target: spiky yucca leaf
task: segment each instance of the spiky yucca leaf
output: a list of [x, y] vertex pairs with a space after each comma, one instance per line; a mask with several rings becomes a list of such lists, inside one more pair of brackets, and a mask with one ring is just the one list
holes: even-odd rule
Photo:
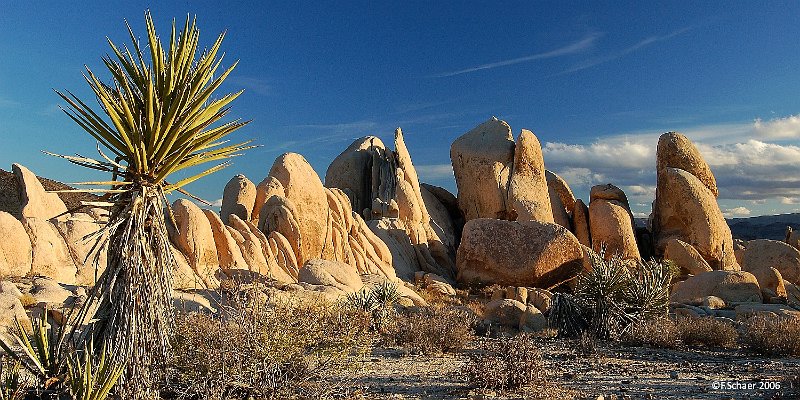
[[173, 184], [165, 185], [165, 191], [169, 192], [228, 166], [226, 160], [251, 147], [247, 142], [229, 145], [222, 139], [249, 122], [237, 120], [219, 123], [229, 112], [229, 104], [243, 92], [230, 93], [219, 98], [211, 97], [235, 67], [235, 63], [218, 74], [223, 56], [217, 57], [225, 33], [220, 35], [210, 49], [203, 51], [197, 58], [199, 31], [194, 20], [187, 19], [182, 31], [177, 35], [174, 21], [169, 46], [163, 49], [151, 16], [148, 11], [145, 15], [149, 54], [144, 53], [128, 24], [133, 49], [126, 47], [120, 48], [109, 40], [113, 55], [104, 57], [103, 62], [112, 76], [112, 84], [103, 83], [87, 66], [84, 77], [100, 104], [101, 112], [97, 112], [70, 92], [57, 92], [67, 103], [66, 114], [117, 157], [112, 163], [81, 157], [64, 156], [71, 162], [86, 167], [110, 172], [125, 166], [121, 173], [126, 182], [141, 182], [162, 186], [169, 175], [187, 168], [210, 162], [223, 161], [216, 166]]
[[95, 355], [93, 342], [89, 343], [84, 349], [82, 357], [76, 352], [67, 357], [67, 365], [69, 380], [69, 389], [73, 399], [80, 400], [106, 400], [111, 390], [116, 384], [124, 371], [124, 365], [115, 359], [104, 346], [99, 352], [99, 356]]
[[[188, 19], [179, 33], [174, 22], [168, 46], [162, 46], [148, 11], [145, 15], [148, 46], [141, 47], [128, 24], [132, 47], [119, 47], [109, 40], [113, 54], [102, 59], [111, 77], [111, 83], [105, 83], [87, 67], [84, 77], [101, 107], [96, 111], [70, 92], [57, 92], [68, 105], [64, 112], [96, 140], [100, 159], [78, 156], [60, 156], [79, 166], [111, 173], [111, 181], [86, 182], [110, 187], [100, 203], [112, 207], [108, 223], [96, 234], [98, 247], [108, 246], [107, 266], [75, 320], [94, 320], [85, 330], [108, 348], [115, 364], [124, 364], [126, 370], [121, 379], [119, 393], [123, 399], [150, 399], [158, 396], [156, 385], [160, 368], [168, 358], [174, 319], [171, 296], [173, 271], [176, 267], [167, 232], [166, 220], [172, 220], [165, 194], [175, 191], [190, 195], [181, 187], [230, 165], [229, 159], [252, 147], [248, 142], [229, 145], [225, 137], [247, 123], [239, 120], [223, 122], [231, 104], [242, 92], [213, 97], [215, 93], [237, 64], [221, 70], [222, 56], [217, 57], [225, 34], [220, 35], [211, 47], [198, 55], [199, 35], [195, 20]], [[219, 164], [176, 182], [167, 182], [171, 174], [211, 162]]]
[[640, 261], [637, 265], [637, 269], [633, 275], [630, 285], [627, 287], [625, 296], [639, 319], [648, 319], [656, 317], [662, 317], [667, 314], [669, 306], [669, 285], [673, 277], [673, 272], [669, 264], [652, 260]]

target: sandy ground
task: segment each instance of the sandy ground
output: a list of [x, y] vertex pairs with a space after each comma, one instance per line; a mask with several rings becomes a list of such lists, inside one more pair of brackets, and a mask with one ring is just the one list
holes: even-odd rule
[[[546, 384], [533, 385], [511, 393], [502, 393], [470, 387], [460, 370], [474, 349], [468, 349], [461, 353], [437, 356], [407, 355], [401, 350], [377, 349], [363, 363], [361, 369], [348, 379], [350, 398], [423, 399], [560, 399], [567, 398], [586, 399], [609, 398], [624, 399], [800, 399], [800, 360], [795, 358], [768, 358], [734, 350], [726, 351], [702, 349], [669, 350], [599, 344], [593, 352], [578, 354], [573, 341], [538, 338], [548, 377]], [[720, 389], [716, 385], [730, 385]], [[736, 385], [743, 385], [742, 389], [735, 389]], [[338, 377], [331, 377], [333, 383]]]

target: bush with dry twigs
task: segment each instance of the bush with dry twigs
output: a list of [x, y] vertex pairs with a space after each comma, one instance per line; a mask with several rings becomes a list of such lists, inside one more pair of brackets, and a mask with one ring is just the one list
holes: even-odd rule
[[462, 370], [470, 384], [481, 388], [499, 390], [513, 390], [531, 384], [545, 381], [545, 368], [538, 346], [531, 336], [524, 334], [482, 342], [479, 352], [470, 355], [469, 360]]
[[461, 351], [464, 347], [475, 339], [474, 328], [478, 321], [477, 315], [469, 308], [462, 306], [443, 306], [439, 305], [413, 309], [402, 314], [398, 317], [392, 331], [386, 335], [387, 342], [401, 346], [413, 353], [435, 354]]
[[733, 348], [737, 346], [739, 334], [736, 328], [732, 322], [725, 321], [711, 317], [705, 317], [701, 318], [678, 318], [676, 321], [676, 327], [683, 343], [687, 345], [701, 345], [710, 347], [725, 348]]
[[169, 365], [169, 380], [165, 391], [178, 395], [207, 399], [252, 398], [284, 398], [298, 395], [325, 398], [341, 388], [320, 385], [321, 377], [350, 368], [370, 349], [374, 338], [370, 325], [370, 316], [366, 313], [326, 302], [297, 302], [260, 306], [251, 304], [226, 310], [225, 317], [194, 313], [178, 316], [173, 343], [174, 352]]
[[742, 338], [743, 344], [750, 350], [763, 354], [771, 356], [789, 356], [800, 357], [800, 321], [792, 318], [784, 318], [756, 316], [751, 318], [745, 323]]
[[655, 348], [676, 348], [681, 342], [681, 336], [675, 321], [667, 317], [660, 317], [634, 323], [628, 330], [623, 337], [623, 341], [628, 344], [636, 346], [647, 346]]

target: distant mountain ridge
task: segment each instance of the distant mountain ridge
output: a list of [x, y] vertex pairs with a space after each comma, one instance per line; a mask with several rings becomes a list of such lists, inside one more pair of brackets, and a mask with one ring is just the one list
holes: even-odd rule
[[796, 230], [800, 229], [800, 213], [771, 215], [743, 218], [736, 218], [726, 219], [730, 227], [734, 238], [745, 240], [761, 239], [784, 240], [787, 228], [789, 226]]

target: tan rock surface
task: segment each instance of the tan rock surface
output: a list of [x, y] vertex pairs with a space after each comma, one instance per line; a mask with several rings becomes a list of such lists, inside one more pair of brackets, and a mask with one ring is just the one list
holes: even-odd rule
[[0, 235], [3, 239], [0, 242], [0, 276], [5, 277], [19, 277], [27, 275], [31, 271], [32, 263], [32, 245], [24, 226], [21, 222], [8, 213], [0, 211]]
[[176, 226], [168, 224], [170, 239], [181, 252], [186, 256], [190, 266], [203, 281], [208, 288], [219, 288], [220, 268], [216, 244], [211, 226], [208, 219], [202, 210], [189, 200], [180, 199], [173, 202], [172, 209]]
[[589, 247], [592, 245], [590, 231], [589, 209], [581, 199], [576, 199], [573, 216], [574, 234], [582, 245]]
[[713, 193], [695, 176], [681, 169], [666, 167], [659, 173], [657, 194], [654, 206], [652, 225], [657, 252], [662, 253], [669, 240], [677, 239], [692, 245], [715, 270], [738, 270], [739, 266], [736, 262], [731, 232], [720, 210]]
[[234, 239], [220, 217], [214, 211], [205, 209], [204, 208], [203, 212], [209, 221], [218, 255], [219, 266], [227, 276], [229, 270], [249, 270], [250, 269], [242, 254], [240, 246]]
[[359, 291], [363, 285], [357, 270], [352, 266], [341, 262], [317, 259], [308, 260], [299, 270], [298, 281], [318, 285], [322, 285], [331, 286], [341, 290], [346, 293], [353, 293]]
[[571, 189], [565, 180], [552, 171], [546, 170], [545, 173], [548, 187], [552, 189], [556, 193], [568, 213], [573, 213], [575, 205], [576, 199]]
[[29, 275], [50, 277], [62, 283], [71, 284], [76, 283], [77, 269], [65, 241], [53, 223], [39, 218], [25, 218], [22, 222], [32, 245], [32, 266]]
[[604, 245], [607, 259], [617, 254], [622, 258], [628, 260], [638, 260], [640, 257], [630, 215], [624, 204], [616, 200], [608, 200], [601, 198], [596, 198], [589, 204], [589, 218], [591, 222], [590, 228], [593, 250], [599, 252]]
[[711, 192], [715, 198], [718, 196], [718, 191], [715, 178], [708, 165], [703, 158], [694, 144], [685, 136], [676, 132], [669, 132], [661, 135], [658, 142], [657, 153], [657, 171], [661, 171], [669, 167], [681, 169], [697, 177]]
[[226, 185], [224, 189], [220, 214], [222, 221], [228, 221], [229, 214], [235, 214], [244, 221], [250, 221], [252, 217], [257, 195], [257, 190], [255, 185], [244, 175], [238, 174], [233, 177]]
[[554, 212], [551, 207], [541, 147], [538, 138], [530, 131], [523, 129], [518, 139], [514, 153], [513, 170], [509, 184], [509, 194], [507, 206], [516, 213], [516, 220], [523, 221], [529, 220], [543, 222], [554, 222], [553, 216]]
[[12, 170], [18, 181], [20, 190], [19, 195], [21, 206], [21, 215], [26, 218], [36, 218], [48, 220], [63, 214], [68, 211], [66, 206], [56, 193], [47, 193], [37, 177], [29, 170], [25, 167], [19, 164], [12, 164]]
[[721, 298], [728, 304], [735, 303], [756, 302], [760, 303], [762, 300], [760, 288], [757, 279], [751, 273], [743, 271], [710, 271], [689, 278], [682, 282], [676, 283], [670, 296], [670, 300], [678, 303], [691, 304], [694, 300], [709, 296], [715, 296]]
[[458, 191], [458, 203], [467, 221], [477, 218], [507, 218], [507, 208], [506, 201], [507, 185], [514, 157], [515, 145], [509, 124], [493, 118], [456, 139], [451, 146], [450, 155]]
[[[286, 197], [294, 206], [296, 210], [293, 214], [297, 221], [302, 239], [301, 252], [297, 255], [298, 263], [303, 264], [309, 259], [316, 258], [329, 259], [330, 253], [324, 252], [324, 245], [327, 237], [328, 203], [325, 188], [316, 173], [303, 156], [295, 153], [286, 153], [277, 158], [270, 171], [269, 175], [279, 180], [284, 188]], [[290, 237], [284, 234], [290, 241]]]
[[457, 255], [458, 281], [467, 284], [497, 284], [513, 286], [526, 286], [549, 288], [564, 282], [576, 276], [583, 266], [583, 252], [576, 237], [564, 228], [556, 224], [531, 221], [508, 221], [489, 219], [480, 219], [467, 222], [465, 226], [461, 244]]
[[672, 261], [683, 270], [693, 275], [696, 275], [713, 270], [697, 251], [694, 247], [684, 242], [677, 239], [672, 239], [667, 242], [664, 253], [664, 258]]
[[784, 279], [795, 284], [800, 284], [800, 250], [797, 249], [783, 242], [773, 240], [759, 239], [748, 242], [742, 256], [742, 269], [748, 271], [752, 271], [763, 268], [775, 268], [780, 272]]
[[755, 276], [762, 291], [762, 295], [766, 301], [770, 297], [787, 299], [787, 293], [783, 277], [777, 269], [769, 267], [755, 269], [749, 272]]

